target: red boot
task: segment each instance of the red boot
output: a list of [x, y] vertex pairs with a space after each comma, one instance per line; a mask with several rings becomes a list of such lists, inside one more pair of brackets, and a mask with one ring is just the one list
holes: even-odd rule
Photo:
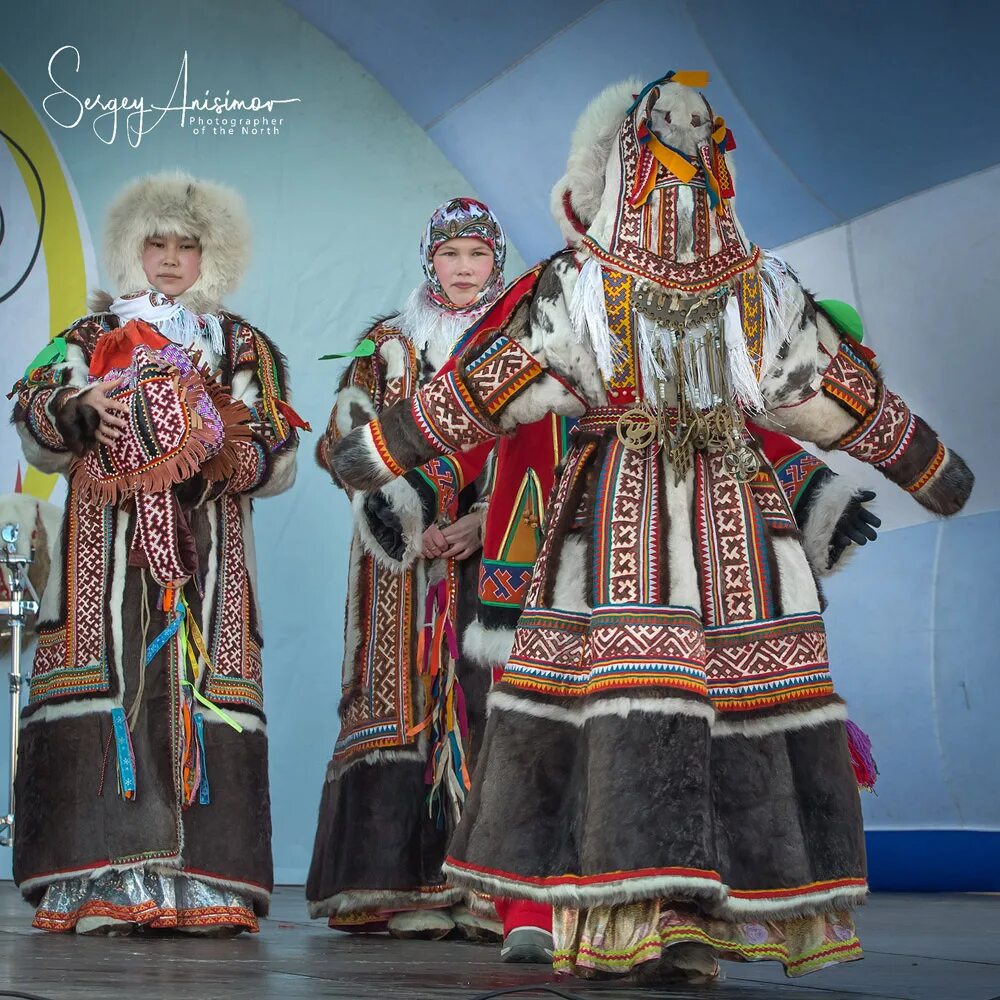
[[503, 922], [504, 938], [501, 950], [501, 962], [551, 965], [554, 946], [552, 934], [552, 910], [550, 906], [526, 900], [496, 899], [495, 904], [498, 915]]

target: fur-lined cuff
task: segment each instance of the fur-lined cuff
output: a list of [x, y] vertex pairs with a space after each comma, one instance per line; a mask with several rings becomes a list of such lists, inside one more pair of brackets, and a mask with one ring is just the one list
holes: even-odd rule
[[462, 635], [461, 646], [462, 655], [482, 666], [491, 668], [507, 666], [514, 642], [514, 628], [487, 628], [479, 620], [473, 620]]
[[972, 491], [975, 480], [974, 474], [962, 458], [955, 452], [941, 445], [940, 460], [935, 467], [933, 461], [924, 474], [927, 478], [915, 489], [911, 487], [912, 496], [923, 506], [937, 515], [948, 516], [958, 513], [965, 505]]
[[838, 524], [861, 489], [846, 477], [834, 473], [830, 470], [819, 470], [802, 502], [796, 509], [797, 522], [801, 532], [803, 545], [807, 558], [815, 574], [820, 577], [829, 575], [845, 566], [855, 552], [856, 545], [848, 545], [831, 564], [833, 549], [833, 536]]
[[[373, 421], [368, 425], [355, 429], [333, 446], [328, 453], [333, 474], [336, 478], [355, 489], [369, 491], [381, 488], [406, 471], [394, 462], [384, 446], [378, 421]], [[383, 444], [380, 450], [379, 443]]]
[[402, 572], [421, 556], [422, 536], [426, 526], [424, 506], [418, 493], [406, 480], [401, 478], [387, 484], [378, 491], [387, 508], [399, 523], [402, 547], [402, 554], [389, 552], [373, 530], [365, 506], [366, 499], [370, 494], [356, 492], [351, 501], [355, 525], [364, 548], [382, 565], [391, 571]]

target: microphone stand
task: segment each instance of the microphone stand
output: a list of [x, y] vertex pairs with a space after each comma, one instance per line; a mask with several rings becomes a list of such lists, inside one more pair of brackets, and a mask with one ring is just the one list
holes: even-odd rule
[[10, 600], [0, 600], [0, 616], [7, 616], [8, 625], [1, 634], [11, 636], [11, 669], [9, 675], [10, 713], [10, 746], [8, 812], [0, 818], [0, 846], [12, 846], [14, 838], [14, 787], [18, 748], [21, 686], [24, 682], [20, 669], [22, 638], [27, 616], [38, 612], [37, 595], [27, 575], [27, 567], [34, 561], [35, 551], [33, 545], [28, 556], [17, 555], [19, 524], [7, 522], [0, 531], [0, 562], [9, 569], [10, 577]]

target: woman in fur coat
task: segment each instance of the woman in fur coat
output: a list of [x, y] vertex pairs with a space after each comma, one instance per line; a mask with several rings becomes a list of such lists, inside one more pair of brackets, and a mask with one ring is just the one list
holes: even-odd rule
[[20, 735], [13, 877], [36, 910], [34, 926], [50, 931], [128, 933], [138, 926], [220, 934], [254, 929], [267, 912], [272, 882], [266, 733], [251, 502], [287, 490], [294, 481], [298, 418], [290, 407], [285, 361], [267, 336], [220, 305], [242, 276], [249, 253], [249, 230], [242, 199], [226, 188], [177, 173], [143, 177], [122, 192], [110, 208], [105, 237], [107, 273], [121, 294], [116, 299], [99, 292], [95, 310], [50, 343], [17, 386], [14, 417], [28, 460], [41, 470], [70, 477], [59, 548], [39, 613], [39, 638]]
[[845, 734], [846, 708], [832, 685], [817, 584], [774, 471], [744, 427], [744, 418], [872, 464], [929, 510], [946, 516], [962, 509], [974, 482], [969, 468], [885, 383], [873, 353], [840, 332], [784, 263], [747, 240], [735, 214], [727, 159], [732, 136], [697, 89], [703, 75], [672, 73], [642, 89], [631, 81], [602, 95], [579, 125], [569, 163], [571, 208], [590, 221], [578, 244], [517, 280], [479, 324], [456, 367], [342, 440], [331, 459], [337, 475], [358, 489], [373, 489], [442, 452], [457, 452], [551, 412], [580, 418], [577, 432], [552, 494], [544, 538], [503, 677], [491, 693], [482, 761], [445, 868], [451, 882], [481, 892], [554, 904], [555, 966], [561, 971], [712, 979], [720, 959], [777, 960], [793, 976], [862, 955], [851, 913], [867, 893], [861, 810]]
[[[440, 872], [446, 846], [468, 791], [472, 766], [484, 726], [485, 700], [492, 676], [459, 656], [457, 637], [473, 612], [482, 531], [476, 483], [493, 444], [489, 441], [471, 455], [436, 459], [380, 491], [349, 491], [353, 512], [339, 734], [324, 784], [307, 891], [311, 916], [328, 918], [331, 927], [350, 930], [388, 930], [395, 936], [441, 938], [456, 928], [467, 936], [491, 935], [497, 926], [490, 906], [481, 907], [482, 918], [465, 906], [466, 892], [447, 883]], [[441, 205], [430, 218], [420, 246], [426, 280], [412, 292], [402, 312], [377, 322], [366, 334], [341, 382], [326, 432], [316, 450], [320, 465], [329, 470], [329, 452], [343, 436], [424, 385], [446, 361], [464, 331], [478, 320], [502, 292], [506, 241], [499, 222], [482, 202], [461, 198]]]

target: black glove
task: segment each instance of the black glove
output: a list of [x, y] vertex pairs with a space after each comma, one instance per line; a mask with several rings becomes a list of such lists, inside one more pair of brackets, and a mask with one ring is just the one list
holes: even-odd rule
[[863, 490], [853, 497], [834, 529], [830, 552], [830, 566], [834, 564], [851, 544], [864, 545], [877, 539], [877, 528], [881, 526], [881, 519], [863, 505], [876, 498], [875, 491]]
[[382, 549], [393, 559], [401, 560], [405, 552], [402, 524], [396, 514], [391, 508], [384, 494], [381, 490], [366, 494], [363, 505], [365, 515], [370, 531]]

